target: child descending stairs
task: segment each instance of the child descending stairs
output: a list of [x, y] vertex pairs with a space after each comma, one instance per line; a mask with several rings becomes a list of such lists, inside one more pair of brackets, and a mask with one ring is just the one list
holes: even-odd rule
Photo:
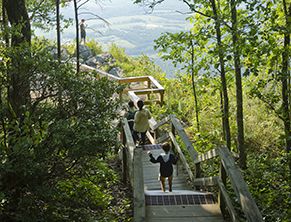
[[[150, 150], [153, 156], [157, 156], [162, 152], [161, 145], [157, 144], [155, 145], [143, 145], [143, 154], [142, 159], [143, 163], [144, 185], [145, 190], [146, 220], [148, 222], [205, 222], [220, 222], [224, 221], [221, 214], [216, 198], [211, 193], [194, 191], [189, 188], [187, 181], [187, 176], [183, 169], [179, 165], [174, 167], [173, 180], [173, 192], [162, 192], [158, 178], [159, 174], [159, 164], [154, 164], [149, 161], [149, 157], [147, 153]], [[166, 182], [166, 190], [168, 190], [167, 186]]]

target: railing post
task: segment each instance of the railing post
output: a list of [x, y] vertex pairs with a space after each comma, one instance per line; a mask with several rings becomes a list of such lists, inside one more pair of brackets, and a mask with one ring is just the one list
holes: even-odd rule
[[128, 164], [127, 160], [126, 143], [126, 139], [125, 132], [124, 130], [122, 121], [120, 122], [121, 128], [120, 139], [122, 143], [123, 144], [121, 153], [122, 157], [121, 156], [122, 164], [122, 173], [123, 181], [126, 185], [127, 181], [127, 176], [128, 172], [127, 170]]
[[164, 91], [161, 91], [160, 94], [160, 105], [163, 106], [164, 102]]
[[[149, 90], [151, 87], [151, 81], [149, 78], [147, 82], [148, 88]], [[149, 102], [151, 98], [150, 94], [151, 93], [147, 94], [147, 99]]]
[[123, 145], [122, 152], [122, 169], [123, 181], [125, 185], [127, 182], [128, 175], [127, 166], [128, 165], [127, 158], [127, 154], [126, 149], [128, 149], [124, 146]]
[[[174, 127], [173, 123], [171, 123], [171, 131], [174, 137], [175, 137], [175, 125]], [[171, 146], [174, 147], [174, 144], [172, 140], [171, 142]]]
[[138, 147], [136, 147], [134, 151], [133, 166], [133, 182], [134, 205], [134, 222], [144, 222], [145, 220], [145, 204], [144, 183], [143, 173], [142, 160], [142, 148]]
[[[218, 200], [221, 211], [224, 216], [225, 216], [227, 212], [226, 205], [225, 201], [222, 194], [220, 190], [219, 191], [218, 196]], [[227, 175], [222, 163], [223, 162], [220, 162], [219, 177], [225, 187], [226, 187], [226, 183]]]

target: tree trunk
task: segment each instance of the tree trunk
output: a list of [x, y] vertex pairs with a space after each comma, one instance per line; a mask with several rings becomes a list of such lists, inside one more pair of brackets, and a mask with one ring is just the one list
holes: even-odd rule
[[[8, 20], [12, 28], [18, 28], [18, 32], [14, 31], [11, 35], [11, 46], [16, 47], [22, 45], [26, 45], [23, 47], [21, 52], [23, 57], [30, 57], [31, 33], [30, 23], [29, 18], [25, 4], [25, 0], [4, 0], [4, 7], [7, 14]], [[13, 69], [13, 71], [9, 71], [8, 73], [10, 81], [10, 88], [8, 94], [8, 99], [11, 105], [16, 116], [20, 118], [22, 114], [22, 108], [29, 105], [30, 99], [30, 92], [29, 75], [25, 70], [21, 69], [17, 70]], [[10, 66], [16, 68], [18, 61], [11, 60]]]
[[78, 1], [74, 0], [74, 5], [75, 17], [76, 33], [76, 50], [77, 66], [77, 73], [79, 73], [80, 67], [79, 49], [79, 27], [78, 12], [77, 2]]
[[196, 117], [197, 129], [198, 133], [200, 131], [199, 114], [198, 105], [198, 101], [196, 91], [195, 81], [194, 70], [194, 45], [192, 40], [190, 40], [191, 42], [190, 41], [191, 51], [191, 69], [192, 85], [194, 98], [195, 104], [195, 111]]
[[[23, 133], [21, 128], [24, 117], [24, 113], [30, 106], [30, 72], [25, 67], [21, 66], [21, 62], [20, 59], [30, 59], [31, 53], [30, 49], [31, 45], [31, 33], [30, 22], [25, 3], [25, 0], [3, 0], [4, 11], [7, 13], [7, 17], [11, 27], [12, 31], [10, 35], [11, 37], [11, 49], [9, 48], [6, 50], [13, 50], [13, 54], [9, 63], [7, 63], [7, 74], [9, 87], [8, 92], [8, 102], [11, 106], [11, 113], [9, 123], [18, 122], [19, 125], [15, 125], [9, 124], [9, 128], [7, 128], [7, 161], [11, 161], [11, 165], [18, 161], [17, 156], [17, 152], [14, 152], [14, 145], [19, 135]], [[16, 221], [15, 212], [18, 206], [20, 197], [21, 197], [23, 188], [19, 179], [19, 175], [14, 171], [7, 171], [3, 176], [2, 186], [10, 189], [10, 190], [8, 203], [4, 206], [9, 214], [1, 215], [1, 219], [4, 221]]]
[[290, 172], [290, 181], [291, 179], [291, 156], [290, 158], [291, 150], [291, 132], [290, 127], [291, 129], [290, 123], [289, 96], [290, 84], [288, 87], [288, 79], [290, 75], [289, 68], [289, 54], [288, 50], [290, 46], [290, 34], [288, 31], [291, 27], [291, 5], [290, 3], [287, 7], [287, 4], [285, 0], [283, 0], [283, 4], [286, 21], [286, 30], [284, 34], [284, 49], [282, 55], [282, 72], [281, 76], [282, 88], [282, 108], [283, 112], [284, 126], [286, 142], [286, 151], [288, 155], [288, 159]]
[[60, 63], [61, 59], [61, 43], [60, 28], [60, 9], [59, 11], [60, 7], [60, 0], [56, 0], [56, 15], [57, 25], [56, 30], [57, 28], [56, 32], [57, 30], [57, 46], [58, 60]]
[[213, 13], [215, 21], [215, 26], [217, 41], [218, 46], [219, 50], [219, 59], [220, 65], [221, 71], [220, 69], [221, 75], [221, 79], [223, 98], [223, 118], [225, 129], [225, 138], [228, 149], [231, 149], [231, 138], [229, 122], [229, 113], [228, 96], [226, 78], [225, 70], [224, 55], [224, 51], [222, 43], [221, 36], [220, 21], [218, 16], [217, 9], [215, 2], [215, 0], [210, 0]]
[[237, 18], [236, 1], [234, 0], [230, 0], [231, 11], [232, 29], [232, 39], [233, 43], [234, 61], [235, 68], [236, 86], [236, 91], [237, 113], [236, 119], [237, 123], [237, 143], [240, 158], [239, 160], [239, 164], [242, 169], [246, 169], [247, 166], [246, 161], [246, 153], [244, 145], [244, 131], [243, 110], [243, 101], [242, 90], [241, 69], [240, 56], [239, 41], [237, 26]]
[[4, 34], [3, 39], [5, 43], [6, 47], [9, 47], [9, 37], [7, 29], [8, 25], [7, 17], [6, 13], [7, 15], [5, 8], [4, 2], [3, 0], [1, 5], [2, 7], [2, 31]]

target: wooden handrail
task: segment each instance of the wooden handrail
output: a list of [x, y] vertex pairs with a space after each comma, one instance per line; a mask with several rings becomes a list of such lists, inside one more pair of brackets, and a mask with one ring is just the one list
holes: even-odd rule
[[175, 116], [171, 116], [171, 121], [174, 127], [178, 134], [181, 138], [186, 147], [190, 154], [193, 160], [197, 159], [198, 153], [194, 148], [191, 141], [190, 142], [189, 138], [186, 133], [183, 127], [176, 117]]
[[236, 222], [240, 221], [239, 220], [234, 207], [231, 200], [223, 183], [221, 179], [219, 178], [217, 178], [217, 183], [220, 190], [220, 194], [221, 194], [223, 198], [226, 203], [227, 207], [227, 209], [231, 218], [231, 221]]
[[249, 191], [240, 171], [236, 165], [234, 160], [230, 152], [227, 147], [221, 147], [218, 151], [221, 158], [222, 163], [229, 177], [237, 197], [239, 199], [242, 209], [246, 216], [248, 221], [253, 222], [261, 222], [263, 221], [262, 216], [258, 208]]
[[145, 221], [145, 203], [144, 184], [143, 174], [142, 157], [142, 148], [137, 148], [134, 150], [133, 167], [133, 179], [134, 181], [133, 186], [134, 206], [134, 221], [141, 222]]
[[[164, 96], [164, 88], [159, 84], [157, 80], [156, 80], [151, 76], [146, 76], [126, 77], [119, 77], [108, 73], [99, 69], [88, 66], [89, 65], [82, 64], [80, 67], [81, 70], [88, 71], [95, 71], [99, 76], [104, 77], [105, 77], [114, 81], [116, 81], [120, 84], [141, 83], [148, 82], [148, 83], [145, 87], [139, 88], [133, 87], [135, 88], [127, 87], [123, 90], [123, 94], [126, 93], [133, 92], [135, 95], [134, 101], [137, 101], [136, 96], [139, 100], [140, 98], [136, 95], [146, 95], [149, 100], [151, 94], [156, 94], [160, 96], [157, 100], [153, 100], [158, 102], [162, 105], [163, 104]], [[131, 97], [132, 95], [133, 94], [129, 95]]]
[[[170, 115], [154, 125], [152, 129], [157, 130], [162, 126], [166, 124], [172, 124], [174, 130], [179, 136], [190, 154], [192, 160], [196, 166], [202, 162], [206, 161], [215, 157], [220, 157], [221, 162], [223, 167], [226, 171], [230, 179], [232, 186], [235, 191], [236, 195], [240, 201], [241, 207], [246, 217], [249, 222], [262, 221], [262, 216], [255, 202], [252, 198], [250, 193], [240, 171], [236, 165], [233, 157], [231, 152], [225, 147], [212, 149], [203, 154], [199, 155], [192, 145], [192, 144], [179, 120], [173, 115]], [[180, 156], [183, 163], [184, 167], [188, 173], [189, 177], [193, 182], [193, 185], [202, 187], [209, 186], [218, 186], [221, 195], [227, 207], [230, 217], [231, 221], [240, 221], [236, 213], [233, 205], [229, 196], [226, 188], [221, 179], [222, 178], [217, 177], [199, 178], [194, 178], [193, 174], [183, 153], [183, 152], [178, 143], [173, 132], [168, 132], [166, 136], [162, 136], [163, 140], [170, 139]]]
[[190, 180], [193, 184], [194, 179], [194, 176], [188, 163], [187, 162], [187, 161], [180, 147], [175, 138], [174, 134], [171, 132], [169, 132], [169, 137], [170, 135], [171, 140], [173, 143], [175, 148], [179, 155], [179, 157], [183, 164], [188, 174]]
[[125, 138], [124, 142], [127, 149], [126, 152], [126, 166], [127, 164], [128, 174], [127, 172], [123, 172], [127, 175], [123, 175], [125, 176], [129, 175], [129, 180], [132, 187], [133, 185], [133, 165], [134, 151], [136, 147], [134, 142], [133, 139], [130, 128], [129, 127], [128, 122], [126, 118], [124, 118], [122, 119], [123, 137]]
[[[128, 123], [127, 118], [122, 118], [123, 137], [125, 137], [125, 144], [123, 144], [127, 146], [127, 149], [125, 150], [126, 160], [127, 161], [126, 165], [128, 169], [129, 179], [131, 185], [133, 189], [134, 207], [134, 221], [144, 221], [145, 219], [145, 207], [144, 184], [143, 176], [142, 157], [142, 149], [136, 147], [134, 142], [132, 136]], [[127, 172], [123, 173], [127, 174]], [[123, 176], [126, 177], [126, 175]]]

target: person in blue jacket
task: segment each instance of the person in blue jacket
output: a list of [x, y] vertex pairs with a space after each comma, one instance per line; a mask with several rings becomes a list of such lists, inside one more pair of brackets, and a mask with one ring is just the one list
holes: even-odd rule
[[164, 153], [162, 153], [156, 158], [155, 159], [150, 151], [148, 152], [150, 159], [151, 162], [154, 163], [160, 163], [160, 172], [159, 179], [161, 184], [161, 188], [164, 193], [165, 191], [165, 182], [166, 178], [168, 178], [169, 192], [172, 192], [173, 169], [173, 165], [174, 165], [177, 163], [178, 159], [174, 154], [170, 153], [170, 151], [171, 147], [169, 143], [164, 143], [163, 145], [162, 143], [162, 148], [164, 151]]

